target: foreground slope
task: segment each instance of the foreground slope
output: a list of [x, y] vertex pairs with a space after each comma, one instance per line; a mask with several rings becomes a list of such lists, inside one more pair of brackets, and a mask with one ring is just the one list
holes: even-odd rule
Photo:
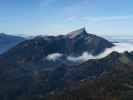
[[[61, 92], [57, 91], [52, 92], [48, 97], [42, 96], [40, 99], [38, 96], [34, 96], [29, 100], [35, 100], [33, 99], [42, 100], [82, 100], [132, 100], [133, 98], [133, 58], [133, 53], [130, 53], [126, 52], [123, 54], [121, 54], [114, 52], [113, 53], [103, 59], [91, 61], [91, 60], [81, 65], [80, 65], [76, 67], [80, 67], [80, 72], [81, 72], [79, 76], [85, 74], [83, 79], [83, 76], [81, 81], [80, 79], [79, 85], [80, 83], [79, 87], [74, 89], [70, 88], [65, 88], [64, 91]], [[97, 72], [97, 69], [96, 69], [92, 71], [90, 67], [90, 63], [92, 67], [98, 66], [97, 67], [97, 68], [101, 66], [101, 67], [104, 66], [104, 71], [100, 73], [97, 77], [98, 78], [89, 79], [85, 78], [85, 76], [90, 76], [90, 70], [93, 72]], [[92, 64], [92, 62], [96, 62], [94, 63]], [[84, 70], [84, 71], [81, 70], [85, 69]], [[86, 72], [85, 70], [86, 68]], [[77, 73], [79, 73], [78, 71]], [[88, 75], [86, 74], [88, 73]], [[88, 72], [89, 71], [89, 74]]]
[[[24, 66], [19, 66], [15, 63], [6, 61], [1, 58], [0, 61], [0, 89], [1, 87], [0, 96], [1, 100], [8, 100], [10, 97], [10, 100], [23, 100], [22, 98], [29, 100], [33, 98], [38, 98], [34, 100], [38, 100], [41, 98], [45, 98], [46, 95], [52, 94], [51, 98], [54, 96], [59, 97], [57, 96], [61, 97], [64, 90], [64, 95], [67, 95], [71, 97], [71, 91], [76, 96], [86, 98], [87, 95], [90, 95], [91, 98], [95, 96], [98, 97], [100, 92], [102, 97], [103, 95], [104, 97], [102, 90], [98, 90], [110, 85], [111, 87], [106, 89], [105, 92], [109, 89], [114, 89], [112, 90], [108, 90], [112, 93], [120, 93], [121, 87], [119, 87], [119, 83], [121, 86], [121, 81], [123, 86], [124, 83], [124, 87], [122, 87], [122, 89], [126, 94], [126, 96], [122, 96], [125, 98], [132, 93], [132, 85], [133, 59], [133, 55], [132, 51], [131, 53], [126, 52], [122, 54], [116, 53], [118, 52], [113, 52], [108, 56], [102, 59], [98, 60], [90, 60], [82, 64], [74, 66], [66, 66], [66, 65], [58, 67], [53, 70], [46, 71], [45, 69], [37, 69], [34, 65], [34, 67], [30, 65], [28, 66], [22, 65]], [[108, 96], [115, 96], [115, 94], [111, 94], [110, 93], [106, 95]], [[85, 83], [90, 81], [92, 80], [93, 84], [89, 83]], [[83, 88], [81, 87], [82, 83], [87, 84], [88, 85], [83, 85]], [[80, 95], [78, 94], [82, 93], [82, 92], [87, 94]], [[58, 100], [70, 100], [68, 99], [57, 99]], [[85, 86], [92, 87], [92, 89], [88, 88]], [[118, 100], [127, 100], [125, 99], [115, 99]], [[95, 98], [91, 100], [100, 100]], [[65, 92], [66, 88], [69, 93]], [[85, 92], [87, 91], [92, 91], [92, 95], [91, 92]], [[96, 92], [95, 89], [100, 91]], [[118, 91], [114, 90], [118, 88]], [[82, 100], [87, 100], [85, 99], [79, 99]], [[97, 87], [100, 85], [102, 87]], [[76, 99], [71, 99], [74, 100], [78, 100]], [[124, 89], [126, 89], [126, 91], [123, 90]], [[56, 100], [56, 99], [52, 99], [52, 100]], [[106, 100], [108, 99], [104, 99], [102, 100]], [[109, 99], [112, 100], [114, 99]]]

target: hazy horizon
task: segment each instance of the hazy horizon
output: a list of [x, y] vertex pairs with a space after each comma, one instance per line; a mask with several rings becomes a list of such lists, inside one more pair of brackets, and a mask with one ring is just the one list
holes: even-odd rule
[[[14, 33], [2, 32], [4, 31], [0, 32], [0, 34], [12, 35], [17, 36], [25, 36], [23, 37], [32, 36], [40, 36], [38, 35], [47, 36], [55, 36], [62, 35], [66, 35], [73, 31], [80, 29], [81, 28], [76, 28], [78, 29], [67, 30], [66, 32], [62, 33], [47, 33], [49, 32], [41, 33], [37, 32], [39, 33], [28, 33], [30, 32], [26, 33]], [[115, 38], [119, 37], [120, 38], [124, 38], [122, 37], [127, 38], [132, 38], [133, 36], [133, 34], [129, 34], [123, 33], [123, 34], [109, 33], [99, 33], [93, 32], [95, 33], [90, 32], [87, 30], [85, 31], [89, 34], [93, 34], [99, 36], [106, 37], [110, 38], [109, 37]]]

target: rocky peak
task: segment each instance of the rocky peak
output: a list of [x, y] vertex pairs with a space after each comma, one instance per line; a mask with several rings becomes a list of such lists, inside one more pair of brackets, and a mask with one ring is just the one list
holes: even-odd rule
[[81, 29], [76, 30], [69, 33], [68, 34], [67, 36], [71, 39], [81, 35], [88, 35], [85, 28], [81, 28]]

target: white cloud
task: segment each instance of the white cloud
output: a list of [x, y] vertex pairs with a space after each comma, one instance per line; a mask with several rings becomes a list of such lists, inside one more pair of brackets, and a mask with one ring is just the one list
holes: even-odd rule
[[116, 46], [112, 47], [113, 48], [108, 48], [102, 53], [96, 56], [94, 56], [88, 53], [89, 52], [84, 52], [81, 56], [77, 57], [73, 57], [71, 56], [67, 57], [68, 60], [76, 62], [77, 61], [82, 62], [86, 61], [90, 59], [100, 59], [105, 57], [114, 51], [121, 53], [125, 52], [126, 51], [130, 52], [133, 51], [133, 45], [129, 43], [115, 43]]
[[78, 16], [72, 15], [74, 16], [68, 16], [67, 19], [69, 21], [79, 21], [80, 20], [82, 22], [93, 22], [106, 21], [122, 21], [126, 20], [133, 19], [133, 15], [129, 15], [123, 16], [125, 15], [121, 16], [116, 16], [118, 15], [114, 16], [87, 16], [89, 17], [82, 16]]
[[[115, 43], [115, 46], [111, 48], [107, 48], [104, 52], [96, 56], [94, 56], [88, 53], [89, 52], [85, 52], [80, 56], [76, 57], [72, 56], [68, 56], [67, 59], [67, 60], [80, 63], [83, 62], [84, 62], [90, 59], [99, 59], [103, 58], [107, 56], [111, 53], [115, 51], [119, 53], [124, 53], [126, 51], [130, 52], [133, 51], [133, 45], [130, 43]], [[60, 53], [54, 53], [49, 55], [45, 58], [48, 60], [55, 61], [64, 55]]]
[[89, 52], [84, 52], [81, 56], [77, 57], [68, 56], [67, 59], [67, 60], [76, 62], [77, 61], [83, 62], [89, 59], [95, 59], [95, 57], [89, 54], [87, 53]]
[[61, 57], [64, 56], [60, 53], [54, 53], [49, 55], [45, 58], [48, 60], [55, 61]]

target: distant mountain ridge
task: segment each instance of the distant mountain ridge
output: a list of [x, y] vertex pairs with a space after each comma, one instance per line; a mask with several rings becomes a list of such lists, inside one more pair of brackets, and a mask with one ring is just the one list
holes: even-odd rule
[[8, 35], [4, 33], [0, 33], [0, 54], [4, 53], [5, 52], [14, 46], [23, 41], [26, 40], [25, 38], [17, 36], [9, 35]]

